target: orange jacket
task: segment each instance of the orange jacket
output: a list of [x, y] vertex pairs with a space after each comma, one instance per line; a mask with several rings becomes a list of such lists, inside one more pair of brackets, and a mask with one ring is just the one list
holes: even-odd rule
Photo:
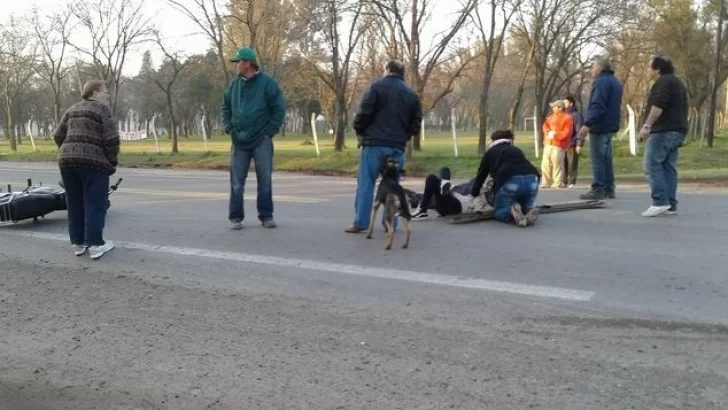
[[[562, 110], [549, 116], [546, 120], [543, 125], [544, 141], [544, 145], [553, 145], [565, 150], [569, 148], [570, 141], [573, 131], [573, 119], [571, 115], [565, 111]], [[555, 133], [553, 140], [548, 138], [548, 133], [553, 130]]]

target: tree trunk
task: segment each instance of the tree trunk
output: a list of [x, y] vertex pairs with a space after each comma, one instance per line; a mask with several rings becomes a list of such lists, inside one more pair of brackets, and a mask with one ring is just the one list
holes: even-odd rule
[[710, 96], [708, 112], [707, 129], [707, 146], [712, 149], [713, 146], [717, 99], [720, 87], [719, 78], [720, 74], [721, 58], [720, 54], [722, 41], [721, 40], [723, 21], [724, 0], [719, 0], [718, 22], [716, 30], [714, 51], [713, 52], [713, 64], [710, 82], [711, 87], [710, 92]]
[[15, 137], [13, 121], [12, 114], [12, 104], [9, 96], [7, 92], [6, 95], [6, 130], [6, 135], [9, 141], [9, 145], [11, 152], [17, 152], [17, 146]]
[[174, 111], [173, 109], [171, 92], [169, 91], [165, 94], [167, 94], [167, 104], [169, 119], [168, 118], [170, 136], [172, 140], [172, 153], [178, 153], [178, 139], [176, 121], [174, 115]]
[[334, 147], [335, 151], [342, 151], [345, 145], [346, 116], [346, 96], [340, 93], [336, 96], [335, 107], [335, 118], [334, 122], [335, 128]]

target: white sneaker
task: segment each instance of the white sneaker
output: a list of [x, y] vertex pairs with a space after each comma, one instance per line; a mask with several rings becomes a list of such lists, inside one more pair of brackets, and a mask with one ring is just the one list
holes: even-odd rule
[[231, 222], [231, 229], [234, 230], [241, 230], [243, 227], [241, 222]]
[[75, 256], [80, 256], [84, 254], [88, 248], [86, 245], [72, 245], [72, 246], [74, 253]]
[[113, 249], [114, 249], [115, 245], [112, 241], [106, 241], [104, 245], [98, 246], [90, 246], [90, 259], [97, 259], [99, 258]]
[[661, 206], [653, 206], [655, 205], [651, 206], [644, 212], [642, 214], [643, 217], [654, 217], [659, 216], [666, 213], [670, 208], [670, 206], [669, 205]]
[[412, 213], [411, 211], [412, 219], [415, 220], [421, 220], [426, 219], [428, 218], [428, 214], [427, 210], [423, 210], [418, 207]]

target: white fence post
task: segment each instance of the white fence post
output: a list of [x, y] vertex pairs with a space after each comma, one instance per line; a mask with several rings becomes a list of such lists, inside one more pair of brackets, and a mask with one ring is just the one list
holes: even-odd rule
[[636, 119], [635, 112], [631, 106], [627, 104], [628, 116], [629, 114], [628, 121], [628, 127], [627, 129], [629, 137], [629, 141], [630, 153], [636, 157], [638, 148], [637, 146], [636, 125]]
[[538, 107], [534, 105], [534, 115], [533, 119], [534, 127], [534, 141], [535, 153], [535, 157], [538, 158], [540, 157], [540, 147], [538, 135], [538, 126], [537, 122], [538, 118]]
[[456, 130], [456, 120], [455, 109], [451, 109], [451, 124], [453, 143], [454, 153], [454, 155], [457, 159], [458, 155], [457, 135]]
[[316, 126], [316, 114], [312, 112], [310, 121], [311, 123], [311, 129], [313, 134], [314, 142], [317, 157], [318, 156], [320, 156], [320, 153], [318, 141]]

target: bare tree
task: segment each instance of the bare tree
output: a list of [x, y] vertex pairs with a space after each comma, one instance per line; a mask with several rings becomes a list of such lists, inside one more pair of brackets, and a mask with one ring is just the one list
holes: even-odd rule
[[9, 140], [9, 147], [11, 151], [17, 151], [17, 144], [15, 133], [14, 109], [19, 97], [34, 74], [33, 68], [36, 57], [36, 46], [32, 40], [32, 35], [24, 29], [25, 25], [19, 24], [15, 17], [11, 17], [8, 23], [3, 24], [0, 28], [0, 96], [3, 100], [6, 115], [5, 134]]
[[520, 9], [516, 26], [518, 34], [524, 39], [533, 53], [531, 57], [531, 68], [534, 76], [535, 96], [537, 109], [535, 121], [537, 130], [540, 136], [540, 122], [547, 112], [548, 103], [585, 69], [588, 59], [581, 59], [585, 47], [605, 44], [618, 33], [621, 23], [628, 17], [630, 0], [619, 0], [612, 2], [603, 2], [596, 0], [527, 0]]
[[[484, 59], [484, 72], [482, 80], [478, 114], [480, 123], [479, 132], [478, 155], [485, 153], [486, 143], [488, 108], [488, 97], [491, 83], [496, 65], [500, 56], [504, 38], [514, 13], [518, 10], [523, 0], [486, 0], [481, 3], [487, 3], [487, 7], [490, 18], [486, 25], [482, 19], [480, 7], [476, 7], [471, 15], [480, 38], [482, 55]], [[497, 17], [500, 13], [503, 23], [496, 32], [498, 25]]]
[[107, 82], [112, 93], [111, 106], [114, 113], [118, 100], [118, 90], [127, 56], [134, 46], [147, 39], [151, 32], [150, 21], [143, 13], [143, 0], [78, 0], [70, 5], [70, 11], [78, 20], [84, 34], [73, 40], [67, 39], [68, 44], [81, 54], [90, 58], [96, 68], [98, 75]]
[[210, 39], [214, 46], [217, 54], [219, 67], [227, 84], [230, 80], [231, 76], [225, 56], [225, 48], [226, 33], [225, 35], [226, 4], [221, 0], [190, 0], [194, 6], [188, 6], [183, 0], [166, 0], [169, 4], [186, 16], [202, 30], [206, 36]]
[[159, 70], [146, 75], [152, 75], [150, 79], [165, 95], [167, 110], [167, 122], [170, 136], [172, 140], [172, 153], [178, 153], [178, 144], [177, 123], [175, 113], [174, 99], [173, 97], [175, 84], [181, 72], [185, 69], [187, 62], [183, 62], [179, 53], [170, 51], [164, 44], [158, 31], [155, 34], [157, 44], [164, 55], [164, 60]]
[[[421, 98], [425, 95], [425, 91], [433, 71], [445, 62], [455, 60], [462, 56], [462, 50], [451, 47], [458, 34], [466, 25], [469, 20], [469, 16], [477, 4], [478, 0], [461, 0], [450, 3], [453, 7], [457, 4], [457, 9], [452, 13], [454, 20], [448, 29], [435, 35], [429, 49], [423, 44], [422, 34], [427, 22], [431, 20], [433, 0], [371, 0], [376, 5], [380, 15], [391, 29], [396, 39], [390, 39], [390, 44], [396, 41], [403, 45], [407, 61], [408, 70], [407, 77], [415, 90]], [[447, 87], [439, 93], [423, 101], [425, 111], [432, 109], [439, 101], [452, 91], [452, 87]], [[460, 77], [471, 59], [458, 59], [462, 63], [460, 67], [452, 72], [453, 79]], [[411, 140], [414, 150], [420, 150], [420, 142], [418, 135]], [[409, 154], [411, 158], [411, 149]]]
[[62, 106], [62, 82], [69, 72], [68, 66], [64, 66], [69, 36], [71, 32], [71, 13], [67, 11], [59, 11], [45, 17], [39, 16], [39, 11], [34, 9], [32, 19], [32, 23], [39, 50], [40, 58], [34, 67], [39, 76], [48, 83], [53, 94], [53, 110], [54, 120], [56, 124], [60, 121]]
[[721, 69], [721, 57], [722, 45], [724, 40], [723, 35], [723, 20], [728, 18], [728, 12], [724, 4], [724, 0], [718, 0], [719, 4], [717, 16], [716, 32], [714, 38], [714, 43], [713, 58], [711, 70], [710, 95], [709, 100], [707, 127], [707, 136], [706, 141], [708, 147], [713, 148], [714, 133], [716, 122], [716, 112], [717, 98], [722, 80], [720, 79]]
[[[326, 47], [325, 55], [312, 54], [303, 57], [308, 66], [332, 92], [334, 96], [334, 134], [335, 150], [339, 151], [343, 149], [345, 141], [345, 132], [348, 118], [347, 97], [351, 90], [351, 80], [354, 55], [360, 40], [368, 28], [360, 21], [364, 5], [362, 1], [354, 0], [315, 0], [298, 9], [299, 17], [309, 20], [315, 31]], [[344, 26], [343, 21], [347, 22]]]

